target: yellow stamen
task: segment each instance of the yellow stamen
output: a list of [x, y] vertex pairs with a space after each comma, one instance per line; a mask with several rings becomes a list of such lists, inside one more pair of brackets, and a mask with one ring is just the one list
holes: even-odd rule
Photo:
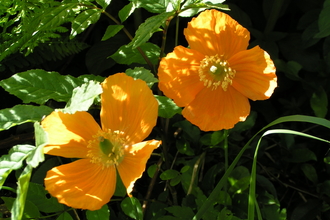
[[94, 134], [93, 139], [88, 142], [88, 148], [90, 148], [87, 155], [90, 159], [91, 163], [98, 163], [102, 165], [102, 169], [106, 168], [110, 166], [117, 165], [123, 160], [124, 154], [125, 142], [123, 136], [123, 132], [116, 131], [112, 132], [110, 129], [106, 131], [100, 130], [95, 136]]
[[228, 86], [232, 84], [232, 80], [235, 76], [236, 71], [232, 69], [228, 63], [223, 57], [220, 57], [217, 55], [213, 56], [205, 56], [205, 58], [200, 62], [199, 73], [200, 81], [202, 81], [207, 88], [208, 88], [212, 87], [212, 91], [213, 90], [217, 89], [220, 84], [222, 88], [225, 92], [227, 90]]

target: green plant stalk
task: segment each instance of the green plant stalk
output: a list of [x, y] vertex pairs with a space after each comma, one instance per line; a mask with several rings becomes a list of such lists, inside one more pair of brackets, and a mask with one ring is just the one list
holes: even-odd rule
[[[224, 131], [224, 147], [225, 163], [225, 173], [228, 169], [229, 160], [228, 149], [228, 131], [226, 128]], [[227, 200], [228, 183], [228, 181], [225, 181], [224, 189], [225, 193], [226, 191], [224, 201], [226, 202]], [[226, 203], [225, 205], [225, 207], [227, 207]]]
[[[257, 132], [244, 146], [238, 154], [223, 176], [209, 196], [202, 206], [193, 218], [193, 220], [197, 220], [201, 219], [205, 212], [207, 211], [209, 207], [212, 207], [219, 193], [227, 180], [227, 179], [231, 172], [234, 168], [245, 151], [247, 149], [248, 149], [250, 144], [255, 137], [260, 133], [266, 129], [277, 124], [283, 123], [286, 122], [307, 122], [320, 125], [326, 127], [330, 129], [330, 121], [329, 121], [325, 119], [311, 116], [299, 115], [294, 115], [290, 116], [285, 116], [277, 119], [267, 125]], [[248, 213], [248, 217], [249, 216], [253, 214]], [[254, 212], [254, 208], [252, 209]], [[307, 136], [309, 135], [304, 134]]]

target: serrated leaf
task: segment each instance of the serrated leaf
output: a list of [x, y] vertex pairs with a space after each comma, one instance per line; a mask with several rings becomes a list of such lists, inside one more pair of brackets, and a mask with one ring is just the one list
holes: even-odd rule
[[[22, 218], [24, 211], [26, 198], [30, 180], [33, 168], [29, 165], [27, 165], [21, 174], [18, 179], [18, 187], [16, 192], [17, 196], [14, 202], [13, 206], [11, 210], [11, 215], [12, 219], [16, 219], [19, 220]], [[38, 218], [40, 216], [30, 216], [34, 218]]]
[[177, 170], [169, 169], [161, 173], [160, 178], [163, 180], [169, 180], [174, 178], [180, 175], [180, 174]]
[[174, 116], [176, 114], [181, 114], [182, 109], [176, 105], [172, 99], [168, 98], [169, 97], [155, 95], [156, 100], [157, 99], [159, 106], [158, 111], [158, 115], [161, 117], [166, 118], [170, 118]]
[[58, 203], [57, 198], [53, 197], [48, 198], [49, 193], [46, 191], [44, 186], [40, 184], [34, 183], [31, 180], [29, 187], [27, 195], [27, 201], [32, 201], [41, 212], [50, 213], [59, 212], [64, 210], [65, 208], [66, 207], [62, 204]]
[[84, 84], [81, 86], [74, 89], [72, 97], [63, 110], [63, 112], [72, 114], [77, 111], [87, 111], [92, 104], [93, 104], [94, 100], [97, 96], [103, 92], [101, 85], [97, 82], [93, 81], [89, 81], [89, 82]]
[[88, 9], [79, 14], [72, 22], [71, 33], [70, 35], [70, 39], [74, 38], [77, 34], [79, 34], [89, 27], [91, 24], [96, 23], [99, 19], [101, 14], [101, 10], [95, 9]]
[[69, 75], [65, 76], [61, 75], [56, 72], [48, 72], [44, 70], [38, 69], [33, 70], [29, 70], [25, 72], [18, 73], [7, 79], [0, 81], [0, 86], [4, 89], [11, 94], [16, 96], [21, 99], [24, 103], [28, 103], [33, 102], [39, 104], [43, 104], [50, 99], [60, 102], [64, 102], [68, 101], [71, 97], [72, 91], [75, 87], [79, 86], [83, 83], [82, 80], [77, 79]]
[[153, 85], [153, 84], [158, 82], [158, 79], [154, 77], [154, 76], [150, 71], [142, 67], [136, 67], [133, 69], [127, 69], [125, 72], [127, 75], [133, 77], [135, 79], [140, 79], [146, 82], [150, 89]]
[[12, 170], [16, 170], [21, 168], [22, 167], [22, 163], [35, 148], [35, 146], [29, 145], [17, 145], [10, 149], [9, 154], [1, 156], [0, 161], [0, 190], [7, 177], [11, 172]]
[[86, 213], [87, 220], [94, 220], [109, 219], [110, 215], [110, 212], [108, 207], [107, 204], [105, 205], [103, 205], [101, 209], [93, 211], [87, 210]]
[[[128, 45], [124, 45], [122, 46], [112, 55], [110, 57], [120, 64], [124, 64], [129, 65], [133, 63], [146, 64], [145, 60], [137, 48], [133, 49], [132, 45], [130, 44]], [[145, 43], [140, 46], [140, 48], [150, 60], [152, 64], [156, 64], [158, 62], [158, 58], [160, 54], [160, 49], [157, 45], [150, 43]]]
[[160, 28], [168, 18], [174, 15], [174, 12], [166, 12], [150, 17], [144, 21], [146, 22], [141, 24], [135, 34], [135, 36], [132, 41], [129, 45], [132, 45], [133, 50], [134, 49], [141, 46], [143, 44], [148, 41], [153, 34], [155, 32], [160, 30]]
[[96, 2], [103, 8], [101, 9], [106, 9], [107, 7], [111, 2], [111, 0], [96, 0]]
[[44, 146], [48, 143], [48, 134], [44, 131], [39, 122], [35, 122], [34, 124], [35, 136], [36, 143], [36, 147], [27, 158], [26, 162], [34, 168], [36, 168], [39, 164], [39, 163], [43, 162], [45, 158], [44, 155], [43, 150]]
[[102, 41], [104, 41], [112, 37], [118, 33], [124, 26], [122, 25], [109, 25], [107, 28], [105, 33], [101, 40]]
[[143, 216], [141, 204], [140, 204], [139, 200], [134, 197], [126, 197], [121, 203], [121, 207], [124, 213], [128, 216], [136, 220], [143, 220]]
[[136, 8], [134, 4], [131, 1], [130, 3], [126, 5], [119, 11], [118, 15], [120, 19], [120, 20], [122, 23], [134, 12]]
[[54, 110], [49, 107], [45, 106], [41, 106], [21, 105], [20, 105], [13, 106], [15, 107], [0, 110], [0, 131], [9, 129], [10, 128], [14, 126], [29, 122], [33, 122], [41, 120], [43, 116], [50, 114], [50, 113]]

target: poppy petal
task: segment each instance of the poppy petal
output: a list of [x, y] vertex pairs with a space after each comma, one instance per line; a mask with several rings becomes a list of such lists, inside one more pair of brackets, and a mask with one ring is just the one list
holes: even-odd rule
[[258, 46], [257, 46], [249, 50], [242, 51], [236, 54], [228, 60], [232, 69], [236, 70], [236, 74], [232, 84], [234, 88], [245, 96], [252, 100], [261, 100], [268, 99], [272, 94], [274, 90], [277, 86], [277, 78], [275, 72], [276, 70], [273, 62], [267, 52], [263, 50]]
[[230, 57], [239, 51], [246, 50], [250, 39], [250, 35], [248, 30], [242, 26], [235, 20], [228, 15], [222, 12], [212, 9], [214, 10], [207, 10], [200, 13], [197, 17], [192, 19], [192, 21], [188, 23], [188, 27], [184, 30], [184, 34], [188, 42], [191, 49], [197, 50], [206, 55], [213, 56], [217, 54], [226, 58]]
[[204, 59], [204, 55], [196, 51], [182, 47], [183, 46], [177, 46], [172, 53], [167, 54], [167, 56], [161, 60], [158, 71], [159, 83], [159, 87], [162, 92], [168, 97], [173, 99], [178, 106], [183, 106], [187, 105], [194, 99], [196, 95], [204, 86], [199, 77], [198, 70], [200, 65], [200, 61]]
[[105, 204], [109, 202], [115, 191], [116, 175], [116, 171], [114, 166], [103, 169], [100, 165], [90, 163], [89, 159], [81, 159], [70, 163], [56, 167], [47, 172], [47, 175], [45, 179], [45, 186], [47, 191], [53, 196], [57, 198], [59, 202], [71, 207], [78, 209], [98, 210]]
[[110, 129], [113, 131], [117, 131], [124, 132], [125, 135], [129, 144], [140, 142], [148, 136], [156, 123], [158, 115], [158, 103], [153, 94], [145, 82], [139, 79], [135, 81], [132, 77], [128, 76], [124, 73], [119, 73], [108, 77], [102, 84], [103, 92], [101, 95], [101, 100], [102, 104], [101, 109], [101, 121], [103, 129]]
[[44, 153], [52, 155], [65, 157], [70, 158], [86, 158], [88, 141], [92, 139], [92, 136], [96, 134], [100, 128], [94, 119], [89, 113], [85, 112], [77, 112], [73, 114], [68, 114], [58, 111], [54, 111], [41, 122], [43, 129], [48, 133], [49, 143], [44, 148]]
[[162, 141], [152, 140], [149, 141], [142, 142], [132, 145], [126, 152], [123, 161], [118, 165], [117, 169], [123, 183], [127, 190], [127, 194], [131, 193], [133, 189], [135, 181], [142, 176], [142, 174], [145, 170], [147, 161], [150, 157], [154, 149], [158, 148]]
[[190, 103], [182, 112], [183, 116], [189, 121], [193, 124], [197, 125], [201, 130], [206, 131], [214, 131], [233, 128], [236, 123], [240, 121], [244, 121], [250, 112], [250, 105], [248, 99], [236, 90], [229, 86], [226, 92], [220, 87], [215, 91], [206, 88], [201, 91], [193, 102]]

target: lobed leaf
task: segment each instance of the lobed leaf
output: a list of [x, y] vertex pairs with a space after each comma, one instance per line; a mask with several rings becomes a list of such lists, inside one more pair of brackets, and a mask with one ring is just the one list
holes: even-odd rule
[[15, 107], [0, 110], [0, 131], [9, 129], [10, 128], [24, 123], [31, 122], [39, 121], [41, 120], [43, 116], [50, 114], [53, 110], [52, 108], [45, 106], [20, 105], [13, 106]]

